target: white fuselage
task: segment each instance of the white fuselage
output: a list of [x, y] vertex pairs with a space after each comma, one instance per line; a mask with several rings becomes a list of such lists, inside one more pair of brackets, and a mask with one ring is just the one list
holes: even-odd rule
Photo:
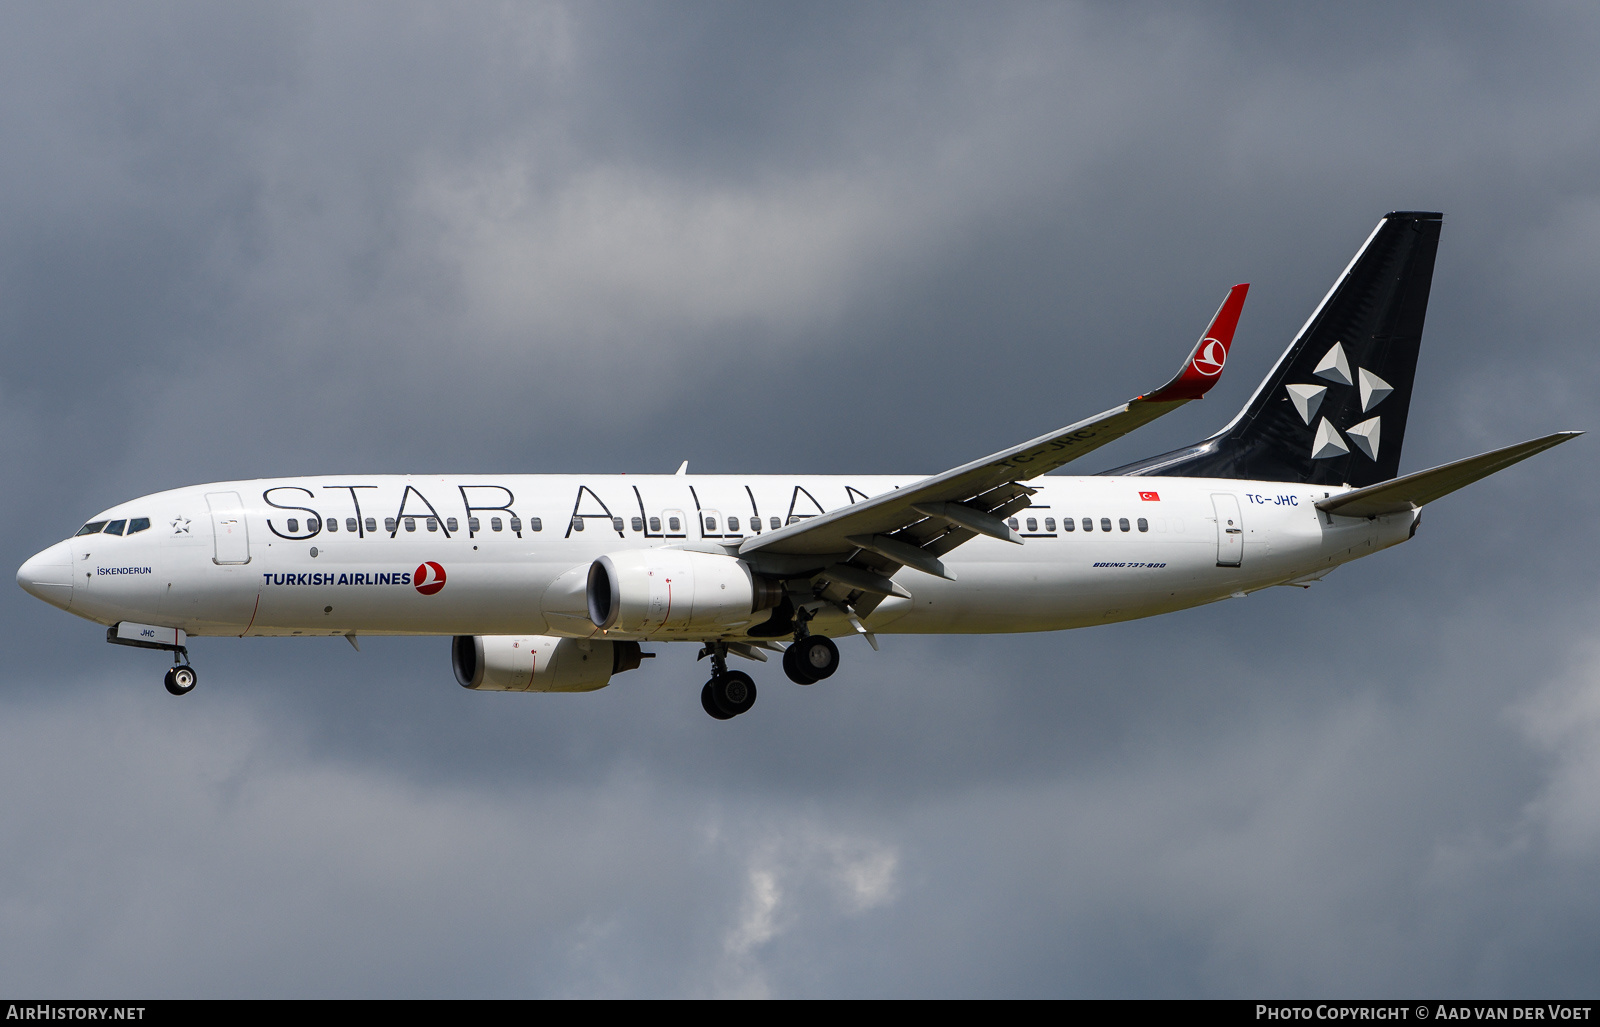
[[[673, 547], [725, 554], [743, 538], [910, 484], [916, 477], [858, 476], [616, 475], [331, 476], [215, 483], [153, 494], [96, 514], [95, 521], [148, 519], [151, 527], [119, 536], [101, 532], [67, 539], [28, 562], [43, 598], [103, 625], [127, 621], [179, 628], [191, 635], [597, 635], [598, 630], [571, 615], [591, 562], [604, 554], [645, 547]], [[979, 536], [943, 557], [955, 581], [904, 569], [894, 577], [912, 598], [889, 597], [865, 618], [868, 631], [892, 633], [984, 633], [1056, 630], [1155, 615], [1274, 585], [1319, 577], [1334, 566], [1408, 539], [1415, 512], [1371, 519], [1328, 516], [1313, 507], [1330, 490], [1297, 484], [1206, 479], [1047, 476], [1034, 480], [1033, 507], [1016, 515], [1022, 546]], [[844, 616], [824, 611], [814, 623], [819, 633], [849, 634]], [[667, 640], [688, 635], [661, 633], [644, 637]]]

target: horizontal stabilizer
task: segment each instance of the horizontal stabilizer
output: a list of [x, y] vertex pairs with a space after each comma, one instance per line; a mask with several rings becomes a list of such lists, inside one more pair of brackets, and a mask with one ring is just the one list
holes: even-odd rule
[[1328, 498], [1315, 504], [1319, 510], [1343, 516], [1370, 517], [1413, 510], [1545, 450], [1581, 435], [1582, 431], [1565, 431], [1450, 463]]

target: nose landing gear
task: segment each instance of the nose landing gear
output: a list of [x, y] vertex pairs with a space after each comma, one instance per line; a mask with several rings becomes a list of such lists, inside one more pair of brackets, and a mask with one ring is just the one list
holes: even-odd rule
[[188, 663], [173, 666], [166, 674], [164, 678], [164, 684], [168, 692], [176, 696], [184, 695], [193, 690], [197, 682], [197, 675], [194, 669]]
[[107, 628], [107, 642], [138, 648], [161, 650], [173, 654], [174, 665], [164, 676], [164, 686], [170, 694], [180, 696], [192, 691], [197, 683], [197, 674], [189, 662], [185, 631], [181, 629], [123, 621]]

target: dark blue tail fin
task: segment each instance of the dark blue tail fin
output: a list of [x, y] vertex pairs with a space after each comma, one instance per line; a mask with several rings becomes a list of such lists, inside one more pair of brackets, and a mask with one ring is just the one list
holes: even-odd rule
[[1396, 478], [1429, 295], [1442, 214], [1407, 211], [1385, 216], [1239, 415], [1217, 434], [1195, 445], [1106, 471], [1108, 475], [1190, 476], [1364, 486]]

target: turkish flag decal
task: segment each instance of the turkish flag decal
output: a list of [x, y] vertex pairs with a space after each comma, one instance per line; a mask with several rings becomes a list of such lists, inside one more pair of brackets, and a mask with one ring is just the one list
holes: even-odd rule
[[1158, 492], [1148, 491], [1140, 492], [1141, 501], [1161, 501]]

